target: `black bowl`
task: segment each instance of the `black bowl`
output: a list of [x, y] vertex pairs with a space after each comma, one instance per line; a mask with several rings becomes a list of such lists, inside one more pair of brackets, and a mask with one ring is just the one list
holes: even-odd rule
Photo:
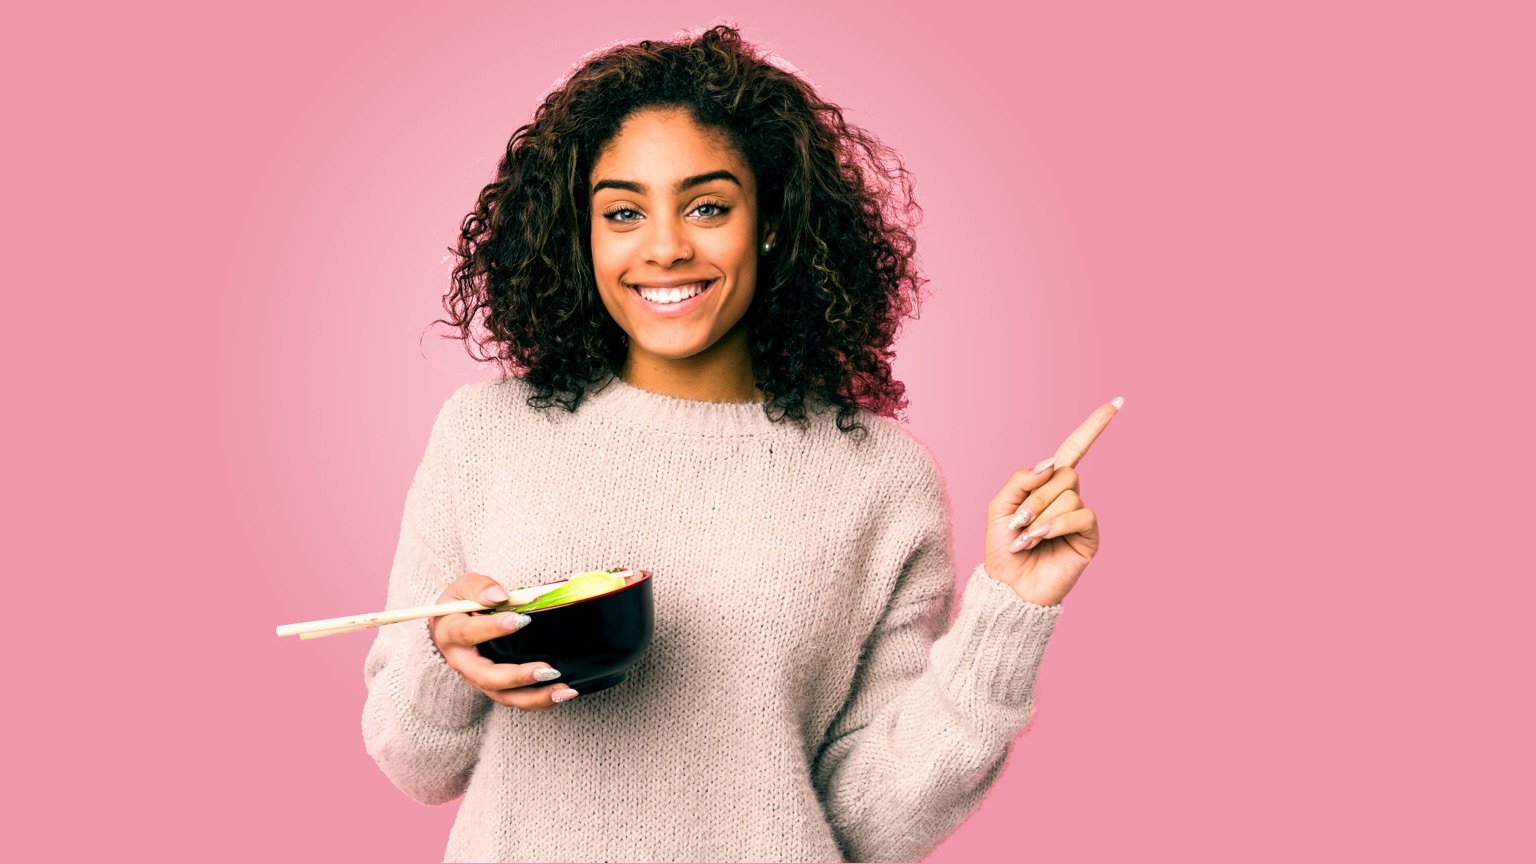
[[653, 633], [654, 612], [651, 573], [640, 569], [625, 587], [603, 595], [527, 612], [533, 622], [518, 631], [480, 643], [479, 653], [497, 663], [545, 662], [561, 673], [561, 677], [545, 683], [563, 683], [584, 695], [610, 688], [624, 681], [626, 670], [648, 649]]

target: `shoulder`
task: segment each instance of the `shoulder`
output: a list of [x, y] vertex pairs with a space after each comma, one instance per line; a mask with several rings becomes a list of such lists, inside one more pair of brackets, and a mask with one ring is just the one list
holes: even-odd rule
[[450, 406], [458, 408], [475, 408], [509, 403], [524, 404], [528, 396], [534, 392], [532, 386], [523, 379], [513, 376], [507, 376], [470, 381], [459, 385], [445, 402], [445, 407]]
[[942, 504], [947, 496], [944, 477], [938, 459], [930, 447], [916, 436], [905, 426], [885, 417], [877, 417], [887, 439], [888, 461], [902, 476], [900, 492], [911, 497], [914, 502], [924, 502]]
[[893, 419], [860, 408], [855, 418], [868, 432], [863, 436], [838, 430], [834, 418], [828, 414], [822, 417], [822, 432], [829, 440], [828, 450], [852, 472], [872, 479], [874, 492], [894, 500], [932, 500], [944, 497], [944, 481], [938, 460], [933, 451], [906, 426]]
[[[448, 396], [439, 412], [440, 418], [447, 418], [461, 421], [490, 414], [501, 415], [518, 412], [528, 408], [527, 400], [534, 392], [533, 386], [521, 378], [508, 376], [467, 382], [459, 386]], [[496, 419], [506, 419], [500, 416]]]
[[856, 432], [843, 432], [837, 428], [835, 412], [827, 407], [818, 413], [818, 423], [823, 433], [834, 441], [833, 449], [843, 451], [849, 458], [875, 465], [902, 466], [913, 469], [936, 468], [937, 462], [932, 450], [904, 424], [894, 419], [859, 408], [853, 419], [866, 430], [862, 435]]
[[520, 424], [537, 413], [527, 405], [528, 397], [534, 393], [533, 388], [522, 379], [510, 376], [472, 381], [459, 385], [445, 400], [439, 409], [433, 425], [432, 438], [447, 441], [475, 440]]

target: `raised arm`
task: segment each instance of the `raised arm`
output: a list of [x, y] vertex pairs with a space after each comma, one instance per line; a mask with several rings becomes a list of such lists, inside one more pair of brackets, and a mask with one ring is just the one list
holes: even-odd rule
[[910, 504], [914, 542], [903, 562], [895, 593], [869, 642], [850, 697], [824, 740], [812, 772], [845, 855], [855, 861], [919, 861], [965, 819], [999, 775], [1014, 737], [1025, 728], [1033, 714], [1036, 673], [1062, 607], [1027, 603], [1011, 588], [989, 577], [981, 565], [973, 572], [953, 622], [949, 615], [955, 575], [951, 547], [949, 512], [941, 480], [931, 458]]

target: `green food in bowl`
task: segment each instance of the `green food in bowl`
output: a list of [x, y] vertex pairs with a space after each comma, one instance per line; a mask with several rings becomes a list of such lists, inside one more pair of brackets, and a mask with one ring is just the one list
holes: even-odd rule
[[559, 587], [544, 594], [530, 602], [512, 608], [517, 612], [525, 612], [585, 599], [614, 591], [625, 586], [626, 578], [615, 571], [589, 571], [572, 577]]

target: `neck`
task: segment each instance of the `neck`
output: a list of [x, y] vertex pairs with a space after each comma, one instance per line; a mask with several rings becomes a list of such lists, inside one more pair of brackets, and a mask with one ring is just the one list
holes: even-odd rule
[[673, 359], [636, 351], [633, 342], [619, 375], [624, 382], [636, 388], [679, 398], [709, 402], [747, 403], [762, 401], [765, 397], [754, 381], [744, 330], [726, 336], [709, 350], [693, 357]]

